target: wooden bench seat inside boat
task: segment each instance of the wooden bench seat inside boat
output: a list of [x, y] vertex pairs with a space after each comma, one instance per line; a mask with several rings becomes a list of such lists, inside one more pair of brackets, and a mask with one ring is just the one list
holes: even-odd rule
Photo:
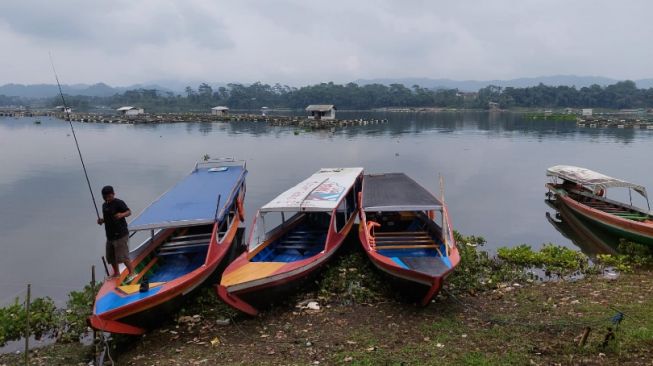
[[437, 245], [429, 233], [421, 231], [415, 232], [376, 232], [374, 236], [375, 244], [378, 249], [420, 249], [437, 248]]
[[603, 212], [617, 216], [622, 218], [631, 220], [636, 221], [645, 221], [650, 218], [646, 214], [624, 207], [611, 203], [602, 201], [587, 197], [583, 197], [581, 196], [576, 199], [587, 206]]
[[303, 254], [303, 252], [316, 249], [316, 247], [321, 247], [324, 243], [324, 232], [316, 230], [297, 230], [289, 233], [281, 238], [273, 248], [278, 251], [289, 250], [297, 250]]
[[211, 233], [203, 233], [201, 234], [187, 235], [175, 237], [163, 244], [159, 248], [159, 255], [172, 255], [199, 250], [200, 250], [208, 246], [211, 238]]
[[326, 230], [303, 226], [289, 232], [271, 243], [258, 253], [252, 259], [253, 262], [265, 261], [276, 262], [290, 262], [304, 259], [319, 253], [324, 248], [326, 237]]

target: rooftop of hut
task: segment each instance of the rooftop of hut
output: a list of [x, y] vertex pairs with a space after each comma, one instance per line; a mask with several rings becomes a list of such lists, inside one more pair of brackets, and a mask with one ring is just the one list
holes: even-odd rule
[[327, 112], [333, 109], [338, 109], [334, 106], [336, 105], [319, 105], [315, 104], [317, 105], [311, 105], [307, 106], [305, 110], [310, 112], [314, 111], [321, 112]]

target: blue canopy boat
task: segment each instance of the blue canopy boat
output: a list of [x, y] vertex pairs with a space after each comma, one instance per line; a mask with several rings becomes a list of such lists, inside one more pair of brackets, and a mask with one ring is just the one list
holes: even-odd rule
[[160, 320], [159, 310], [170, 307], [209, 279], [217, 281], [218, 267], [228, 257], [235, 256], [235, 240], [240, 223], [244, 221], [245, 180], [247, 173], [245, 164], [231, 159], [221, 159], [198, 163], [189, 175], [157, 199], [129, 224], [131, 235], [144, 231], [150, 236], [129, 254], [138, 276], [132, 281], [125, 283], [129, 271], [123, 269], [119, 277], [106, 279], [97, 296], [89, 323], [93, 328], [107, 332], [139, 335]]

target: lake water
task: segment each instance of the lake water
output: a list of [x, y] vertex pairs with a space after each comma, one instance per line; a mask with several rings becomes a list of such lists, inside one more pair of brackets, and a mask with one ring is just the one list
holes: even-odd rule
[[[546, 221], [544, 198], [545, 168], [558, 164], [578, 165], [653, 187], [653, 132], [618, 129], [578, 129], [573, 122], [528, 121], [515, 114], [461, 113], [428, 113], [400, 114], [338, 113], [342, 118], [363, 117], [388, 118], [387, 124], [352, 127], [334, 131], [303, 132], [293, 128], [268, 127], [262, 123], [210, 123], [147, 125], [74, 124], [98, 202], [100, 187], [110, 183], [135, 213], [139, 212], [192, 169], [196, 161], [206, 154], [215, 157], [231, 156], [247, 160], [248, 170], [246, 208], [249, 221], [256, 208], [322, 167], [361, 166], [368, 172], [403, 171], [434, 192], [438, 192], [438, 174], [445, 176], [445, 194], [455, 228], [463, 233], [485, 236], [489, 249], [526, 243], [536, 246], [549, 242], [566, 245], [574, 245]], [[79, 288], [90, 280], [90, 266], [95, 263], [100, 279], [103, 273], [100, 259], [104, 246], [104, 229], [95, 224], [95, 215], [68, 124], [60, 120], [41, 118], [42, 124], [34, 124], [34, 119], [3, 118], [0, 124], [0, 303], [10, 302], [30, 281], [35, 296], [52, 296], [61, 303], [68, 291]]]

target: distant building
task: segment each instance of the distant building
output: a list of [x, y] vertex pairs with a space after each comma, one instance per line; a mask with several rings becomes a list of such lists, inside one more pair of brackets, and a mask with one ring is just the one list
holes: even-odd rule
[[583, 116], [592, 116], [593, 112], [594, 111], [590, 108], [585, 108], [581, 110], [582, 117]]
[[212, 108], [211, 109], [211, 113], [212, 115], [223, 116], [227, 116], [229, 113], [229, 108], [224, 106], [217, 106]]
[[553, 114], [553, 111], [550, 109], [545, 109], [544, 111], [544, 115], [547, 116], [549, 116]]
[[646, 110], [642, 108], [638, 109], [621, 109], [619, 112], [619, 114], [626, 115], [644, 115], [646, 112]]
[[331, 120], [335, 119], [335, 115], [336, 107], [333, 105], [308, 105], [305, 110], [309, 113], [308, 119], [324, 120]]
[[488, 102], [488, 108], [491, 110], [496, 110], [500, 109], [500, 107], [499, 103], [495, 102]]
[[261, 108], [261, 115], [263, 116], [267, 116], [267, 114], [269, 110], [269, 108], [265, 106], [264, 106], [262, 107]]
[[124, 116], [134, 116], [144, 114], [144, 109], [131, 106], [124, 106], [117, 109], [118, 113]]
[[565, 114], [574, 114], [575, 112], [576, 111], [572, 108], [565, 108], [564, 111]]
[[56, 106], [55, 109], [56, 110], [63, 113], [71, 113], [72, 111], [73, 110], [69, 107], [66, 107], [62, 105], [58, 105], [60, 106]]
[[464, 101], [472, 101], [477, 99], [478, 97], [478, 93], [476, 92], [459, 92], [455, 95], [458, 97], [462, 97]]

